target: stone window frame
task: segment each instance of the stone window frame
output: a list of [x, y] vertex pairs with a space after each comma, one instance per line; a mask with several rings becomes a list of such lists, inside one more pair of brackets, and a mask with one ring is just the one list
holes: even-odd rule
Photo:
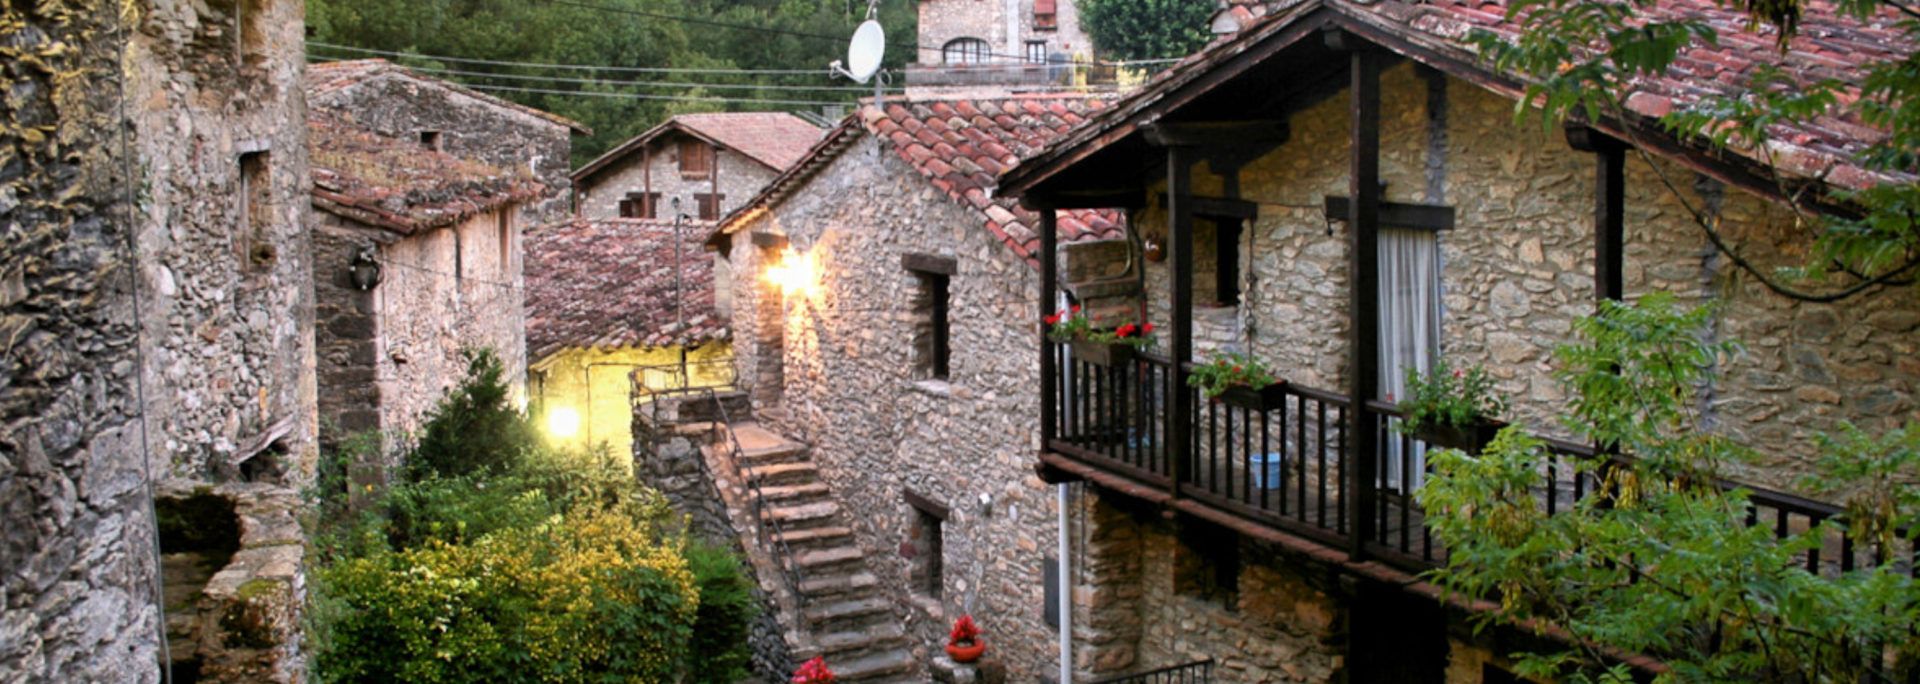
[[908, 509], [909, 523], [903, 548], [912, 550], [907, 554], [908, 566], [908, 586], [910, 595], [937, 608], [944, 595], [945, 551], [944, 528], [951, 515], [949, 508], [911, 489], [902, 489], [902, 498]]
[[950, 382], [952, 377], [952, 280], [958, 271], [956, 258], [916, 253], [902, 255], [902, 266], [914, 279], [908, 309], [914, 317], [911, 333], [911, 371], [913, 379], [921, 381]]

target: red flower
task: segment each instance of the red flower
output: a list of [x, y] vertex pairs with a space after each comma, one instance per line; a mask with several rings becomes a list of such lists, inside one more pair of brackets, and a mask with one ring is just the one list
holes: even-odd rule
[[1144, 324], [1142, 328], [1142, 333], [1152, 333], [1154, 330], [1154, 325], [1149, 322]]
[[1078, 314], [1081, 310], [1081, 306], [1077, 304], [1070, 306], [1070, 311], [1075, 314]]
[[832, 684], [836, 681], [836, 677], [827, 667], [823, 657], [817, 657], [804, 663], [793, 675], [791, 679], [792, 684]]
[[955, 644], [966, 643], [971, 644], [979, 636], [980, 632], [971, 617], [963, 614], [956, 620], [950, 633], [949, 644]]
[[1056, 313], [1048, 316], [1043, 319], [1044, 323], [1050, 326], [1057, 325], [1061, 317], [1061, 313]]
[[1463, 371], [1459, 369], [1455, 369], [1452, 374], [1454, 378], [1458, 379], [1463, 377]]
[[1133, 324], [1127, 324], [1120, 327], [1116, 330], [1116, 335], [1122, 338], [1133, 337], [1135, 332], [1136, 332], [1137, 326]]

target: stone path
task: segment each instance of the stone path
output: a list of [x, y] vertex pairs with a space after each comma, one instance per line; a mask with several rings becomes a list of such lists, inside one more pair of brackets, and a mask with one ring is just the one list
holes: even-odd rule
[[[712, 449], [715, 472], [732, 481], [740, 503], [727, 508], [744, 536], [766, 521], [777, 521], [800, 578], [794, 616], [783, 616], [782, 626], [797, 632], [803, 643], [790, 645], [796, 662], [823, 654], [830, 668], [842, 682], [904, 683], [925, 681], [893, 604], [880, 590], [878, 579], [869, 569], [845, 514], [810, 458], [808, 448], [747, 421], [732, 426], [742, 451], [739, 464], [727, 462], [725, 449]], [[745, 483], [757, 478], [767, 503], [760, 520], [752, 520], [751, 491]], [[758, 566], [777, 562], [769, 552], [749, 554]], [[761, 576], [778, 575], [778, 568], [761, 567]], [[755, 546], [758, 538], [742, 538], [743, 543]]]

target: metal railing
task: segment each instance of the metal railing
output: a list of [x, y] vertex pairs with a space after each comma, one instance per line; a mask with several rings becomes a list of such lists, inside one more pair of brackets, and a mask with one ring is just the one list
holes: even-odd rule
[[756, 536], [761, 545], [772, 557], [798, 604], [804, 605], [805, 601], [801, 589], [804, 576], [787, 542], [784, 530], [778, 519], [767, 515], [768, 503], [762, 484], [762, 476], [756, 472], [751, 477], [744, 476], [746, 468], [741, 464], [745, 454], [732, 427], [732, 422], [717, 392], [709, 388], [705, 392], [712, 401], [716, 413], [715, 430], [724, 433], [730, 460], [747, 485], [750, 493], [753, 515], [756, 522]]
[[1210, 682], [1214, 662], [1211, 658], [1203, 660], [1143, 672], [1112, 677], [1096, 680], [1090, 684], [1205, 684]]

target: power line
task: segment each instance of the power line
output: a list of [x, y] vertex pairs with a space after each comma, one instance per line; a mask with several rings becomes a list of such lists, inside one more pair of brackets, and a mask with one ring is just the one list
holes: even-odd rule
[[461, 86], [478, 90], [622, 99], [682, 101], [725, 103], [735, 103], [804, 106], [843, 106], [853, 103], [849, 101], [797, 100], [691, 96], [579, 91], [470, 84], [463, 84]]
[[[841, 44], [846, 44], [850, 36], [821, 34], [718, 21], [709, 19], [666, 14], [626, 8], [613, 7], [569, 0], [547, 0], [554, 4], [618, 14], [623, 14], [686, 23], [770, 34], [829, 41]], [[909, 43], [893, 43], [893, 47], [929, 52], [943, 52], [942, 48], [925, 46]], [[1024, 56], [987, 52], [969, 54], [981, 54], [1024, 62]]]
[[[872, 89], [868, 87], [826, 86], [813, 86], [786, 84], [724, 83], [703, 83], [672, 81], [630, 81], [552, 76], [491, 73], [425, 67], [406, 67], [410, 70], [454, 76], [556, 83], [591, 84], [626, 87], [655, 87], [760, 90], [799, 91], [826, 91], [870, 93]], [[309, 55], [309, 59], [329, 60], [324, 56]]]
[[340, 51], [391, 57], [426, 59], [448, 62], [496, 66], [617, 72], [626, 73], [674, 73], [730, 75], [830, 75], [827, 69], [736, 69], [714, 68], [646, 67], [628, 67], [580, 64], [557, 64], [492, 60], [373, 49], [309, 41], [308, 46]]

